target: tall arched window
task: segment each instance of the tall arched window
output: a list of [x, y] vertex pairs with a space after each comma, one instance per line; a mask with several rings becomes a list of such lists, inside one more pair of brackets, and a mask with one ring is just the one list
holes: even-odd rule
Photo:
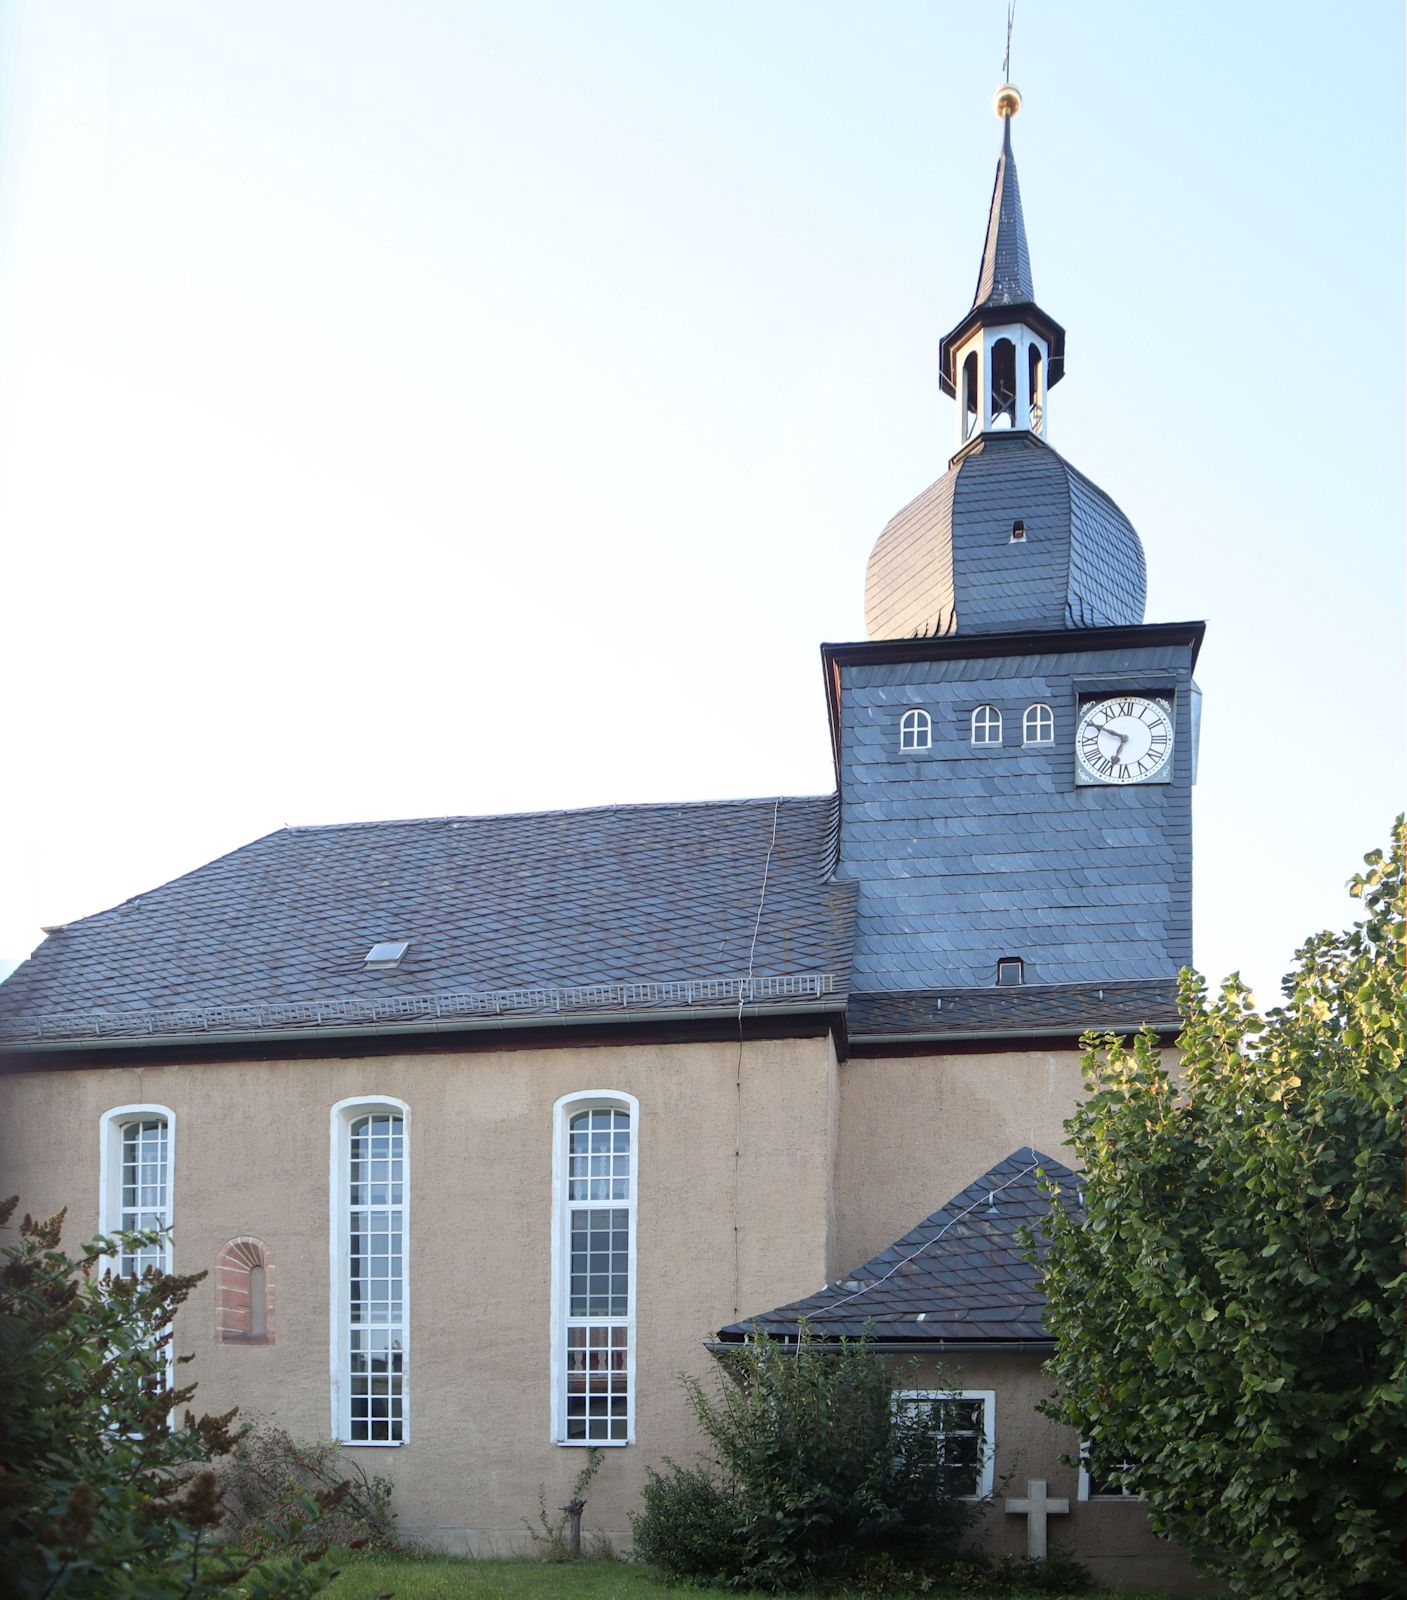
[[1042, 703], [1035, 703], [1027, 707], [1023, 715], [1023, 727], [1022, 731], [1023, 743], [1027, 745], [1052, 743], [1054, 739], [1054, 724], [1053, 713], [1049, 705]]
[[396, 1445], [408, 1440], [409, 1319], [408, 1315], [409, 1107], [390, 1097], [340, 1101], [332, 1110], [331, 1222], [333, 1245], [333, 1290], [331, 1312], [333, 1434], [343, 1444]]
[[629, 1094], [591, 1091], [565, 1096], [554, 1107], [552, 1298], [552, 1371], [551, 1436], [556, 1443], [571, 1445], [625, 1445], [634, 1438], [636, 1238], [636, 1201], [638, 1162], [638, 1102]]
[[161, 1241], [136, 1248], [124, 1248], [112, 1268], [123, 1276], [140, 1276], [149, 1269], [164, 1273], [172, 1270], [171, 1230], [174, 1220], [173, 1191], [174, 1113], [166, 1106], [143, 1104], [114, 1108], [103, 1115], [100, 1126], [100, 1231], [106, 1233], [164, 1230]]
[[975, 745], [986, 745], [1002, 743], [1002, 720], [1000, 712], [993, 705], [980, 705], [973, 711], [971, 721], [971, 742]]
[[1042, 433], [1045, 401], [1042, 352], [1038, 345], [1031, 343], [1028, 347], [1028, 373], [1029, 425], [1032, 432]]
[[903, 714], [900, 724], [900, 752], [925, 750], [932, 747], [931, 718], [927, 712], [920, 709], [910, 709]]

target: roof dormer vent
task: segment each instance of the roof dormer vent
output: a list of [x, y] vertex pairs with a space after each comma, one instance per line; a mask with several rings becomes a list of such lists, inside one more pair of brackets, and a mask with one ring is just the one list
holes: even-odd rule
[[409, 948], [409, 941], [391, 941], [377, 943], [371, 947], [364, 960], [364, 970], [387, 970], [397, 968]]

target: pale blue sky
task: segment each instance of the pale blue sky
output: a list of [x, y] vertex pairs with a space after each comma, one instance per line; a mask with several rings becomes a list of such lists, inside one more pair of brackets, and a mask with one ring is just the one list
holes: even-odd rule
[[[864, 560], [886, 518], [945, 470], [954, 424], [936, 383], [936, 340], [970, 304], [1000, 131], [989, 104], [1000, 73], [1005, 4], [983, 3], [369, 3], [34, 0], [0, 7], [0, 523], [6, 534], [7, 779], [0, 797], [0, 956], [22, 956], [45, 924], [96, 911], [285, 823], [821, 790], [832, 786], [817, 642], [861, 637]], [[1403, 43], [1400, 5], [1019, 3], [1012, 70], [1027, 99], [1014, 128], [1038, 297], [1069, 332], [1068, 378], [1051, 396], [1051, 441], [1132, 516], [1149, 555], [1149, 620], [1206, 619], [1204, 744], [1195, 816], [1198, 963], [1215, 976], [1240, 965], [1267, 1000], [1301, 935], [1352, 914], [1341, 884], [1402, 804]]]

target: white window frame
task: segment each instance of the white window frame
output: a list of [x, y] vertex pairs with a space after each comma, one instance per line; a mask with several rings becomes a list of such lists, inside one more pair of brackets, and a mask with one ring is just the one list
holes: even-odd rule
[[[1053, 744], [1055, 740], [1053, 708], [1047, 703], [1035, 702], [1028, 706], [1023, 714], [1022, 731], [1022, 745], [1040, 745]], [[1040, 731], [1043, 726], [1049, 730], [1044, 733]], [[1033, 726], [1036, 730], [1034, 736], [1031, 731]]]
[[921, 708], [912, 708], [904, 712], [900, 722], [900, 753], [907, 753], [928, 750], [932, 748], [932, 722], [930, 714]]
[[[360, 1449], [399, 1448], [411, 1441], [411, 1327], [410, 1270], [412, 1163], [411, 1112], [408, 1103], [389, 1095], [368, 1095], [339, 1100], [330, 1111], [330, 1273], [331, 1437], [345, 1447]], [[350, 1129], [362, 1115], [395, 1114], [403, 1120], [403, 1169], [401, 1219], [401, 1288], [402, 1424], [400, 1440], [352, 1440], [351, 1433], [349, 1231], [350, 1175]]]
[[[1000, 710], [988, 702], [974, 708], [971, 714], [970, 726], [971, 742], [974, 746], [1002, 745], [1003, 739], [1003, 719]], [[979, 738], [979, 717], [983, 718], [981, 726], [981, 734]]]
[[[559, 1098], [553, 1107], [550, 1351], [550, 1442], [566, 1448], [621, 1448], [635, 1443], [638, 1243], [638, 1177], [640, 1134], [639, 1100], [633, 1095], [620, 1090], [577, 1091]], [[580, 1112], [594, 1109], [622, 1109], [630, 1115], [628, 1310], [624, 1321], [627, 1332], [626, 1380], [627, 1384], [626, 1433], [625, 1440], [577, 1440], [567, 1438], [567, 1330], [570, 1318], [570, 1237], [571, 1211], [568, 1182], [568, 1131], [571, 1118]], [[616, 1322], [623, 1319], [593, 1319]]]
[[[174, 1224], [174, 1211], [176, 1114], [168, 1106], [151, 1103], [140, 1103], [115, 1107], [103, 1113], [100, 1119], [99, 1206], [99, 1232], [107, 1236], [122, 1231], [122, 1194], [124, 1130], [131, 1123], [161, 1118], [166, 1124], [166, 1184], [163, 1204], [155, 1208], [138, 1205], [137, 1210], [156, 1210], [161, 1213], [164, 1232], [161, 1267], [167, 1274], [173, 1270], [173, 1244], [170, 1230]], [[99, 1264], [99, 1271], [119, 1271], [119, 1261], [106, 1256]]]
[[[1143, 1496], [1125, 1486], [1114, 1492], [1094, 1493], [1088, 1466], [1090, 1451], [1089, 1442], [1081, 1440], [1080, 1444], [1077, 1498], [1079, 1502], [1090, 1502], [1098, 1504], [1143, 1503]], [[1131, 1468], [1137, 1464], [1129, 1462], [1115, 1463], [1116, 1469]]]
[[965, 1502], [976, 1503], [990, 1499], [993, 1493], [996, 1446], [996, 1432], [995, 1391], [957, 1390], [905, 1390], [897, 1392], [896, 1399], [899, 1403], [914, 1403], [965, 1400], [982, 1402], [983, 1452], [979, 1469], [978, 1489], [976, 1493], [958, 1497]]

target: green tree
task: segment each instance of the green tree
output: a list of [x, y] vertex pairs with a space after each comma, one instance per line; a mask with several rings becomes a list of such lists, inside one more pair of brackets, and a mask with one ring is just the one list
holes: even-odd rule
[[1102, 1463], [1133, 1462], [1126, 1479], [1147, 1501], [1153, 1526], [1186, 1546], [1207, 1573], [1224, 1579], [1232, 1593], [1264, 1600], [1375, 1600], [1407, 1594], [1402, 1548], [1404, 1347], [1402, 1308], [1404, 1093], [1407, 1089], [1407, 1006], [1404, 1002], [1404, 829], [1399, 817], [1390, 854], [1374, 851], [1348, 887], [1365, 914], [1348, 932], [1310, 937], [1284, 983], [1285, 1003], [1262, 1018], [1234, 976], [1213, 1000], [1196, 974], [1182, 975], [1180, 1067], [1164, 1061], [1153, 1037], [1086, 1039], [1087, 1098], [1066, 1127], [1084, 1174], [1083, 1225], [1052, 1206], [1045, 1282], [1060, 1390], [1045, 1410], [1078, 1430]]
[[[74, 1259], [61, 1248], [63, 1213], [42, 1223], [25, 1216], [16, 1242], [0, 1251], [0, 1546], [5, 1553], [0, 1593], [33, 1600], [168, 1600], [237, 1592], [246, 1600], [301, 1600], [323, 1590], [335, 1571], [322, 1551], [280, 1560], [251, 1561], [214, 1542], [222, 1516], [215, 1474], [205, 1464], [232, 1449], [234, 1412], [173, 1420], [192, 1398], [195, 1386], [174, 1384], [170, 1349], [173, 1318], [198, 1279], [149, 1271], [140, 1279], [107, 1275], [101, 1266], [119, 1253], [119, 1239], [95, 1239]], [[319, 1498], [310, 1496], [297, 1511], [299, 1525], [320, 1515]], [[7, 1223], [17, 1207], [14, 1198], [0, 1205], [0, 1227]], [[130, 1245], [156, 1242], [157, 1234], [119, 1236]], [[320, 1502], [332, 1506], [343, 1492], [333, 1489]]]
[[725, 1586], [782, 1591], [831, 1586], [862, 1575], [870, 1562], [919, 1563], [950, 1553], [972, 1515], [943, 1463], [941, 1405], [900, 1408], [895, 1405], [896, 1368], [865, 1339], [828, 1343], [812, 1338], [804, 1328], [795, 1344], [783, 1344], [761, 1333], [725, 1358], [715, 1397], [691, 1376], [682, 1380], [713, 1460], [707, 1467], [683, 1468], [670, 1461], [666, 1475], [648, 1471], [643, 1512], [632, 1519], [636, 1552], [672, 1574]]

